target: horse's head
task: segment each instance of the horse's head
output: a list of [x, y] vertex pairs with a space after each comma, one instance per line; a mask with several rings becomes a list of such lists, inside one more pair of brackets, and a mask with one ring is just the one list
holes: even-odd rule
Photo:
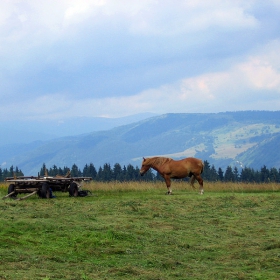
[[142, 176], [150, 169], [151, 165], [149, 163], [148, 165], [147, 159], [146, 159], [143, 157], [142, 165], [140, 171], [140, 175]]

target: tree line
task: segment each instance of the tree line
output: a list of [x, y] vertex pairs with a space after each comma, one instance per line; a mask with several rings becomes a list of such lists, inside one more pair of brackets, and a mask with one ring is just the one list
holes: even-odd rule
[[[122, 167], [118, 162], [112, 166], [107, 163], [103, 165], [103, 167], [96, 168], [93, 163], [86, 164], [82, 170], [74, 163], [71, 168], [67, 167], [62, 168], [55, 165], [48, 169], [44, 163], [39, 172], [39, 176], [45, 176], [46, 169], [48, 173], [48, 176], [65, 175], [71, 170], [71, 177], [92, 177], [93, 180], [106, 182], [115, 181], [152, 181], [163, 180], [159, 174], [151, 169], [141, 178], [139, 168], [130, 164]], [[256, 170], [246, 167], [240, 170], [236, 167], [228, 166], [224, 171], [220, 168], [216, 169], [214, 165], [210, 165], [209, 161], [204, 161], [204, 170], [202, 176], [205, 181], [216, 182], [214, 181], [227, 182], [255, 182], [257, 183], [280, 182], [280, 169], [274, 168], [268, 168], [264, 165], [260, 170]], [[0, 169], [0, 181], [4, 181], [5, 177], [24, 176], [21, 170], [16, 167], [11, 166], [10, 169]]]
[[14, 175], [19, 176], [24, 176], [23, 172], [17, 167], [15, 167], [12, 165], [9, 169], [5, 168], [4, 169], [0, 168], [0, 181], [4, 181], [6, 177], [13, 177]]

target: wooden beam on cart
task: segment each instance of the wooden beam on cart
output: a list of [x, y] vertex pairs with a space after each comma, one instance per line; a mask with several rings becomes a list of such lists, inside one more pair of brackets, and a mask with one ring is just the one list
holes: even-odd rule
[[14, 191], [10, 193], [2, 198], [3, 199], [5, 199], [11, 196], [16, 192]]
[[23, 197], [17, 198], [14, 200], [23, 200], [37, 193], [37, 190]]

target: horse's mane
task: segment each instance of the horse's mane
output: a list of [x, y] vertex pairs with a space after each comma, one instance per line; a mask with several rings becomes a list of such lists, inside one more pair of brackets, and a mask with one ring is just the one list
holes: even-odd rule
[[155, 157], [151, 158], [149, 158], [145, 159], [149, 161], [147, 162], [152, 165], [160, 166], [171, 160], [171, 158], [163, 157]]

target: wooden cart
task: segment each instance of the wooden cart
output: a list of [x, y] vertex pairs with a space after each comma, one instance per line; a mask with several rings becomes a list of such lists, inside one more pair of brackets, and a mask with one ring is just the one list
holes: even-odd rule
[[[8, 193], [3, 199], [10, 197], [16, 199], [21, 200], [36, 194], [42, 198], [53, 198], [52, 192], [56, 192], [58, 191], [65, 192], [69, 192], [69, 196], [73, 196], [75, 197], [79, 196], [80, 184], [85, 181], [89, 181], [93, 179], [90, 177], [70, 177], [70, 174], [64, 176], [57, 176], [53, 177], [47, 176], [42, 177], [40, 176], [35, 177], [33, 176], [8, 177], [4, 180], [10, 183], [8, 187]], [[17, 195], [22, 193], [29, 194], [25, 196], [17, 199]]]

